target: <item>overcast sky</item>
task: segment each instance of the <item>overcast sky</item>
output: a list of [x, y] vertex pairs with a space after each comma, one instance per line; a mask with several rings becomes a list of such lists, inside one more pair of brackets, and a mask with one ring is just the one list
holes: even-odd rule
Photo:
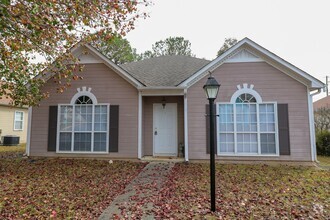
[[326, 74], [330, 76], [330, 0], [225, 0], [153, 0], [153, 5], [146, 9], [149, 13], [150, 17], [145, 20], [138, 20], [135, 29], [128, 34], [127, 38], [139, 53], [150, 50], [153, 43], [171, 36], [181, 36], [190, 41], [192, 45], [192, 51], [198, 58], [214, 59], [225, 38], [232, 37], [240, 39], [247, 37], [291, 63], [324, 82]]

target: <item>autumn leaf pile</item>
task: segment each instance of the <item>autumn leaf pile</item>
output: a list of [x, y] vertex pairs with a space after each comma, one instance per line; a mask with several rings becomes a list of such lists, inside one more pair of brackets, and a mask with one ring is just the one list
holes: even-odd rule
[[170, 174], [166, 183], [155, 201], [154, 214], [157, 219], [272, 219], [330, 219], [330, 172], [325, 170], [317, 170], [314, 168], [283, 166], [251, 165], [222, 165], [218, 164], [216, 168], [216, 213], [210, 213], [209, 164], [187, 164], [180, 163], [175, 166]]
[[125, 161], [114, 161], [112, 164], [107, 161], [102, 160], [52, 159], [40, 159], [36, 160], [28, 159], [1, 159], [0, 164], [0, 219], [47, 219], [52, 218], [63, 219], [68, 218], [83, 219], [96, 219], [108, 206], [118, 194], [122, 193], [127, 184], [142, 170], [145, 164]]

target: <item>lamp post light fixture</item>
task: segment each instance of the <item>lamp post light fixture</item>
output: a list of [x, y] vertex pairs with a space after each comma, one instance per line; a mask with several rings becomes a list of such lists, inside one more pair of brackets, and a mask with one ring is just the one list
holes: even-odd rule
[[215, 203], [215, 148], [214, 137], [214, 133], [215, 127], [214, 129], [215, 122], [214, 101], [217, 97], [220, 86], [220, 85], [216, 80], [215, 78], [210, 75], [206, 83], [203, 87], [204, 90], [207, 98], [209, 101], [209, 107], [210, 133], [209, 131], [210, 137], [210, 175], [211, 195], [211, 211], [215, 211], [216, 210]]

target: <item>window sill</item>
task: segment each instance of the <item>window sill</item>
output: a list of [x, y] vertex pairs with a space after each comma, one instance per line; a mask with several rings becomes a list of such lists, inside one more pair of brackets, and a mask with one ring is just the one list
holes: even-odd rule
[[83, 151], [56, 151], [56, 153], [63, 154], [108, 154], [110, 153], [106, 151], [102, 152], [98, 152], [84, 151]]
[[234, 157], [242, 157], [240, 156], [245, 157], [278, 157], [281, 155], [277, 154], [217, 154], [217, 156], [221, 156]]

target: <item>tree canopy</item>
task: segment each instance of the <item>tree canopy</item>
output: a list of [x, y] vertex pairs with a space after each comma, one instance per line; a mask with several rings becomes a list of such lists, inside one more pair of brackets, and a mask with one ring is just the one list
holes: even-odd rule
[[217, 56], [220, 56], [221, 55], [226, 51], [232, 46], [236, 44], [238, 42], [236, 38], [225, 38], [224, 44], [223, 45], [217, 53]]
[[330, 108], [322, 107], [315, 111], [314, 112], [314, 116], [315, 126], [316, 130], [324, 131], [325, 130], [329, 130], [330, 128]]
[[[139, 4], [143, 4], [148, 5], [148, 0], [135, 1], [127, 0], [70, 1], [66, 0], [58, 0], [54, 1], [44, 0], [18, 0], [12, 1], [8, 0], [4, 0], [0, 2], [0, 79], [5, 82], [0, 88], [0, 97], [5, 96], [9, 97], [13, 100], [15, 105], [35, 105], [43, 98], [48, 96], [47, 92], [42, 93], [40, 89], [44, 82], [43, 78], [34, 76], [47, 73], [42, 71], [47, 67], [47, 71], [55, 73], [55, 81], [58, 85], [58, 92], [64, 91], [66, 87], [70, 86], [70, 81], [79, 79], [78, 75], [74, 75], [74, 70], [81, 69], [76, 59], [68, 52], [77, 42], [88, 43], [96, 36], [106, 34], [110, 40], [112, 33], [119, 33], [119, 35], [124, 35], [133, 28], [136, 20], [140, 17], [146, 17], [146, 14], [139, 11], [138, 8]], [[65, 65], [69, 63], [73, 65]]]
[[104, 37], [101, 37], [92, 43], [93, 46], [99, 50], [102, 54], [106, 56], [112, 61], [116, 64], [121, 64], [138, 60], [140, 56], [136, 53], [136, 49], [131, 47], [131, 45], [129, 41], [118, 34], [108, 39], [104, 39]]
[[142, 54], [141, 55], [141, 59], [145, 59], [147, 58], [160, 56], [169, 55], [177, 55], [194, 56], [192, 53], [191, 48], [191, 44], [189, 40], [186, 40], [182, 37], [169, 37], [164, 40], [157, 41], [157, 42], [152, 45], [152, 51], [146, 51]]

